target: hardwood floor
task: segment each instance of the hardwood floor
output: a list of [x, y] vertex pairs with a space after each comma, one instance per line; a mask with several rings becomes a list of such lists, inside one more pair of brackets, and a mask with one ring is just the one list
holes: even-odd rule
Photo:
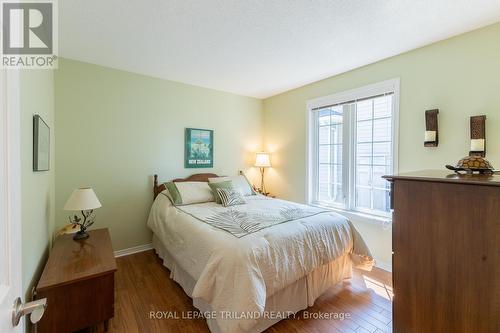
[[[160, 259], [151, 250], [117, 259], [115, 317], [111, 320], [108, 332], [112, 333], [159, 332], [209, 332], [204, 319], [149, 319], [150, 311], [171, 311], [180, 314], [197, 310], [192, 306], [192, 302], [179, 285], [169, 278], [169, 271], [162, 264]], [[317, 315], [321, 313], [343, 313], [351, 315], [343, 320], [335, 319], [318, 319], [304, 318], [304, 311], [299, 312], [295, 318], [283, 320], [266, 331], [270, 333], [295, 332], [312, 333], [335, 332], [377, 332], [392, 332], [392, 297], [391, 274], [375, 267], [372, 272], [355, 271], [354, 277], [330, 289], [316, 301], [314, 306], [307, 309], [309, 314]], [[104, 331], [104, 324], [85, 331], [95, 333]]]

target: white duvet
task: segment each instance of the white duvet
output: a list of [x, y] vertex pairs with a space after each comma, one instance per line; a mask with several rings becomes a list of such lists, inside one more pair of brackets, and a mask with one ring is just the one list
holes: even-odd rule
[[[229, 232], [202, 221], [204, 216], [227, 209], [213, 202], [192, 205], [175, 208], [166, 196], [158, 195], [152, 207], [148, 221], [148, 225], [181, 267], [196, 281], [192, 297], [204, 299], [218, 313], [263, 313], [265, 306], [266, 298], [308, 274], [316, 268], [347, 254], [351, 257], [354, 265], [364, 269], [371, 269], [373, 259], [366, 245], [352, 224], [344, 217], [333, 212], [324, 212], [267, 227], [239, 238]], [[281, 200], [268, 198], [259, 195], [246, 197], [248, 203], [239, 207], [240, 211], [246, 207], [251, 211], [276, 211], [276, 206], [294, 206], [298, 209], [306, 209], [311, 207]], [[256, 324], [256, 319], [224, 320], [221, 316], [217, 316], [217, 323], [221, 331], [225, 333], [246, 332]]]

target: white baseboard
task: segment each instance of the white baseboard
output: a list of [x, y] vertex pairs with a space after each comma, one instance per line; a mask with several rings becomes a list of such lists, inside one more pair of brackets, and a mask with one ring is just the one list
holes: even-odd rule
[[133, 247], [115, 251], [114, 254], [115, 258], [133, 254], [146, 251], [153, 249], [152, 243], [148, 243], [150, 244], [146, 244]]
[[391, 263], [384, 262], [379, 260], [375, 260], [375, 267], [377, 267], [386, 271], [392, 273], [392, 267]]

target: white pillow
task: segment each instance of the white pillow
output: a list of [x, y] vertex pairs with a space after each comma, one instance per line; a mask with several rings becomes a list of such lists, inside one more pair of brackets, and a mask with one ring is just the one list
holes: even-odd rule
[[174, 182], [181, 197], [182, 201], [182, 205], [207, 202], [214, 201], [214, 197], [212, 192], [210, 188], [206, 182]]
[[250, 184], [246, 177], [243, 175], [239, 175], [235, 176], [223, 177], [211, 178], [207, 179], [210, 183], [214, 183], [226, 181], [232, 181], [233, 188], [237, 189], [245, 196], [254, 195], [256, 194]]

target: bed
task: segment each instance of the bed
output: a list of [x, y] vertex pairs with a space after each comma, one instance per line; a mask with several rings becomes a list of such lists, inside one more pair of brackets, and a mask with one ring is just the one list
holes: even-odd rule
[[[282, 319], [310, 306], [326, 290], [343, 280], [351, 277], [353, 266], [370, 271], [374, 261], [362, 238], [348, 219], [331, 211], [267, 197], [257, 194], [247, 196], [245, 204], [229, 207], [225, 207], [212, 201], [183, 205], [174, 205], [165, 184], [158, 184], [158, 178], [155, 174], [154, 194], [155, 198], [148, 220], [148, 226], [153, 232], [153, 248], [171, 273], [171, 278], [181, 285], [186, 294], [193, 299], [193, 305], [203, 313], [212, 333], [261, 332]], [[184, 182], [205, 182], [218, 176], [214, 174], [197, 174], [187, 178], [173, 180], [177, 184]]]

